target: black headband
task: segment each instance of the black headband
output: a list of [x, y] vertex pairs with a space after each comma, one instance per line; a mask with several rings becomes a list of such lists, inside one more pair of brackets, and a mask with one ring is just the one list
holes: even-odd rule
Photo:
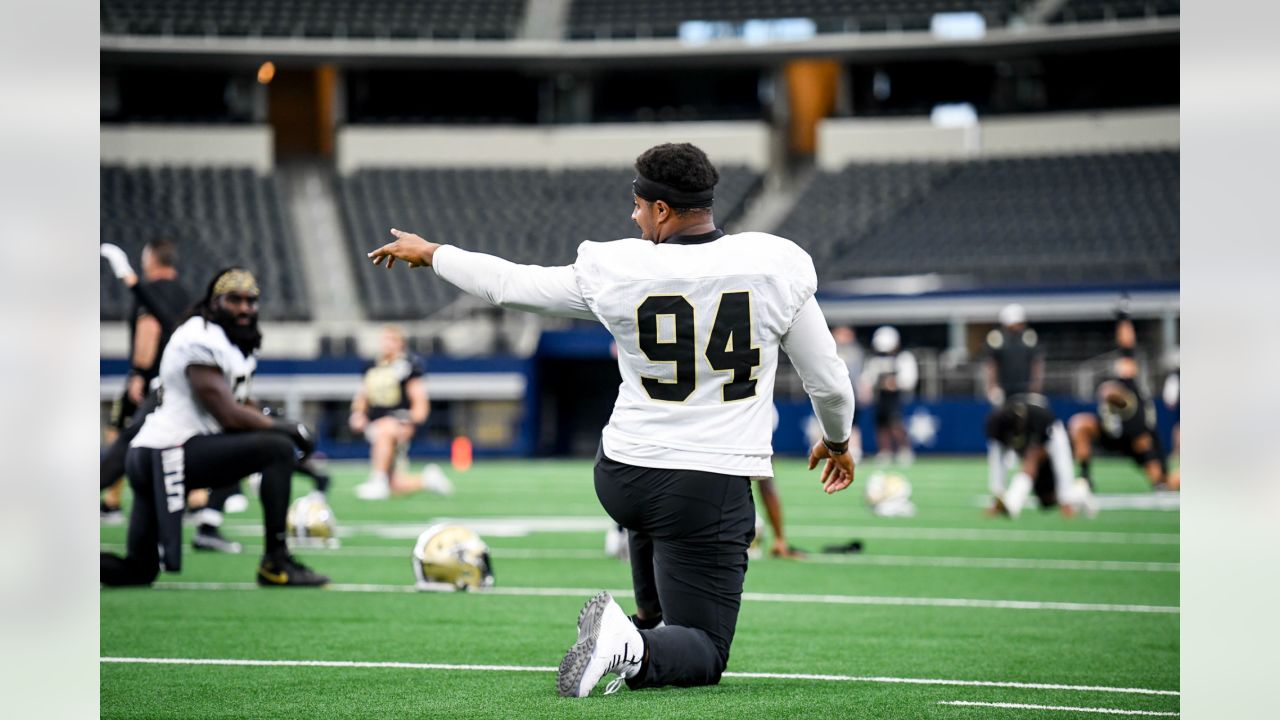
[[685, 192], [668, 185], [647, 178], [638, 174], [633, 182], [633, 191], [635, 195], [651, 202], [663, 200], [673, 208], [708, 208], [712, 206], [714, 195], [714, 187], [703, 190], [692, 192]]

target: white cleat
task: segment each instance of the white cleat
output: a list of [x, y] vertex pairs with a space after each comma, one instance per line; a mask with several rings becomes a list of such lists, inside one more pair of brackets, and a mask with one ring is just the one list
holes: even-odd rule
[[616, 691], [626, 679], [633, 677], [639, 672], [643, 656], [644, 640], [631, 620], [607, 592], [601, 592], [586, 603], [578, 618], [578, 640], [567, 652], [558, 668], [557, 687], [559, 695], [566, 697], [587, 697], [601, 678], [612, 672], [618, 676], [606, 688], [605, 695]]
[[237, 493], [226, 498], [223, 510], [226, 513], [236, 514], [246, 512], [249, 506], [249, 502], [246, 496], [241, 493]]
[[1086, 518], [1093, 519], [1098, 515], [1099, 509], [1099, 505], [1096, 498], [1093, 493], [1087, 479], [1083, 478], [1077, 478], [1074, 482], [1074, 488], [1078, 499], [1077, 506], [1077, 510], [1085, 515]]
[[354, 487], [356, 497], [362, 500], [383, 500], [389, 498], [391, 494], [389, 483], [375, 481], [371, 479]]
[[422, 471], [422, 486], [426, 491], [447, 496], [452, 495], [454, 490], [453, 485], [445, 475], [438, 465], [434, 464], [427, 464]]
[[625, 528], [615, 527], [606, 531], [605, 542], [605, 554], [610, 557], [616, 558], [625, 562], [629, 560], [629, 543], [628, 534]]

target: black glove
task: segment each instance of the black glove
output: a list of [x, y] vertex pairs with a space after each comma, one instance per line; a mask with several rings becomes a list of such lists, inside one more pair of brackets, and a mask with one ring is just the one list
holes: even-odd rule
[[314, 433], [303, 423], [281, 418], [273, 421], [273, 430], [287, 434], [300, 453], [300, 457], [305, 457], [311, 454], [315, 448]]

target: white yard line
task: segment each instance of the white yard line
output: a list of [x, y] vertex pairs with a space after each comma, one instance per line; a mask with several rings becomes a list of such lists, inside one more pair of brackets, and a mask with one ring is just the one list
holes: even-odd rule
[[1174, 717], [1180, 716], [1180, 712], [1137, 710], [1130, 710], [1114, 708], [1105, 708], [1039, 705], [1033, 704], [997, 702], [958, 701], [941, 701], [936, 704], [952, 706], [1015, 709], [1058, 711], [1084, 713], [1133, 716], [1151, 716]]
[[[925, 567], [1003, 569], [1177, 573], [1180, 569], [1179, 563], [1130, 561], [974, 557], [954, 556], [849, 554], [842, 555], [812, 553], [799, 562], [816, 564], [888, 566], [895, 567]], [[491, 548], [493, 557], [511, 559], [584, 560], [613, 560], [600, 550], [537, 548]], [[340, 556], [406, 558], [410, 555], [407, 549], [394, 547], [348, 546], [336, 548], [318, 548], [298, 546], [291, 548], [295, 553]], [[263, 546], [246, 544], [242, 547], [246, 553], [260, 553]], [[101, 548], [117, 551], [124, 550], [124, 545], [104, 543]]]
[[[100, 664], [135, 664], [303, 667], [403, 669], [426, 670], [451, 670], [485, 672], [556, 672], [555, 666], [534, 666], [395, 662], [319, 660], [281, 660], [127, 657], [100, 657]], [[1001, 681], [986, 681], [972, 680], [788, 673], [726, 672], [723, 676], [734, 678], [806, 680], [828, 682], [845, 682], [1003, 688], [1145, 695], [1180, 696], [1180, 691], [1176, 690]]]
[[867, 537], [891, 539], [1061, 543], [1078, 544], [1113, 544], [1178, 545], [1180, 541], [1179, 533], [1128, 533], [1104, 531], [1072, 531], [946, 528], [873, 526], [799, 525], [789, 527], [788, 534], [792, 536], [825, 537], [849, 534], [855, 537]]
[[[744, 592], [742, 598], [747, 601], [760, 602], [886, 606], [911, 606], [1085, 612], [1099, 612], [1153, 614], [1180, 614], [1180, 607], [1130, 604], [1079, 603], [1073, 602], [879, 596], [866, 596], [823, 594], [796, 594]], [[494, 595], [532, 597], [589, 597], [600, 590], [593, 588], [513, 587], [499, 586], [473, 592], [477, 595]], [[174, 590], [251, 590], [259, 587], [254, 583], [177, 582], [156, 582], [155, 588]], [[329, 584], [326, 589], [332, 592], [405, 593], [418, 591], [413, 585], [371, 584]], [[628, 589], [611, 589], [610, 593], [625, 597], [632, 592]]]
[[[949, 528], [877, 525], [861, 525], [852, 522], [840, 524], [792, 526], [788, 531], [791, 536], [828, 537], [848, 535], [889, 539], [1106, 544], [1179, 545], [1180, 533], [1151, 533], [1074, 530], [1026, 530], [995, 528]], [[597, 533], [613, 527], [612, 521], [603, 516], [545, 516], [541, 517], [436, 518], [419, 522], [405, 523], [383, 522], [339, 522], [339, 535], [345, 537], [365, 535], [394, 539], [416, 539], [420, 533], [433, 523], [446, 521], [464, 525], [487, 537], [520, 537], [543, 532], [568, 533]], [[260, 537], [262, 525], [254, 522], [227, 522], [222, 528], [229, 534]]]

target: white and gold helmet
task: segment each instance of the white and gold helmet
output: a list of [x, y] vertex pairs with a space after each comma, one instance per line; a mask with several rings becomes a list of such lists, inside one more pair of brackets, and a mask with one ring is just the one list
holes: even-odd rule
[[900, 475], [895, 473], [878, 472], [871, 475], [864, 487], [864, 499], [876, 515], [888, 517], [909, 517], [914, 515], [916, 508], [910, 500], [912, 489], [910, 482]]
[[337, 548], [339, 544], [336, 534], [336, 519], [323, 494], [318, 492], [312, 492], [296, 499], [289, 507], [286, 519], [286, 534], [291, 543], [304, 546]]
[[440, 523], [430, 527], [419, 536], [413, 551], [413, 566], [418, 588], [423, 590], [454, 589], [462, 590], [489, 587], [495, 583], [488, 546], [476, 532], [462, 526]]

